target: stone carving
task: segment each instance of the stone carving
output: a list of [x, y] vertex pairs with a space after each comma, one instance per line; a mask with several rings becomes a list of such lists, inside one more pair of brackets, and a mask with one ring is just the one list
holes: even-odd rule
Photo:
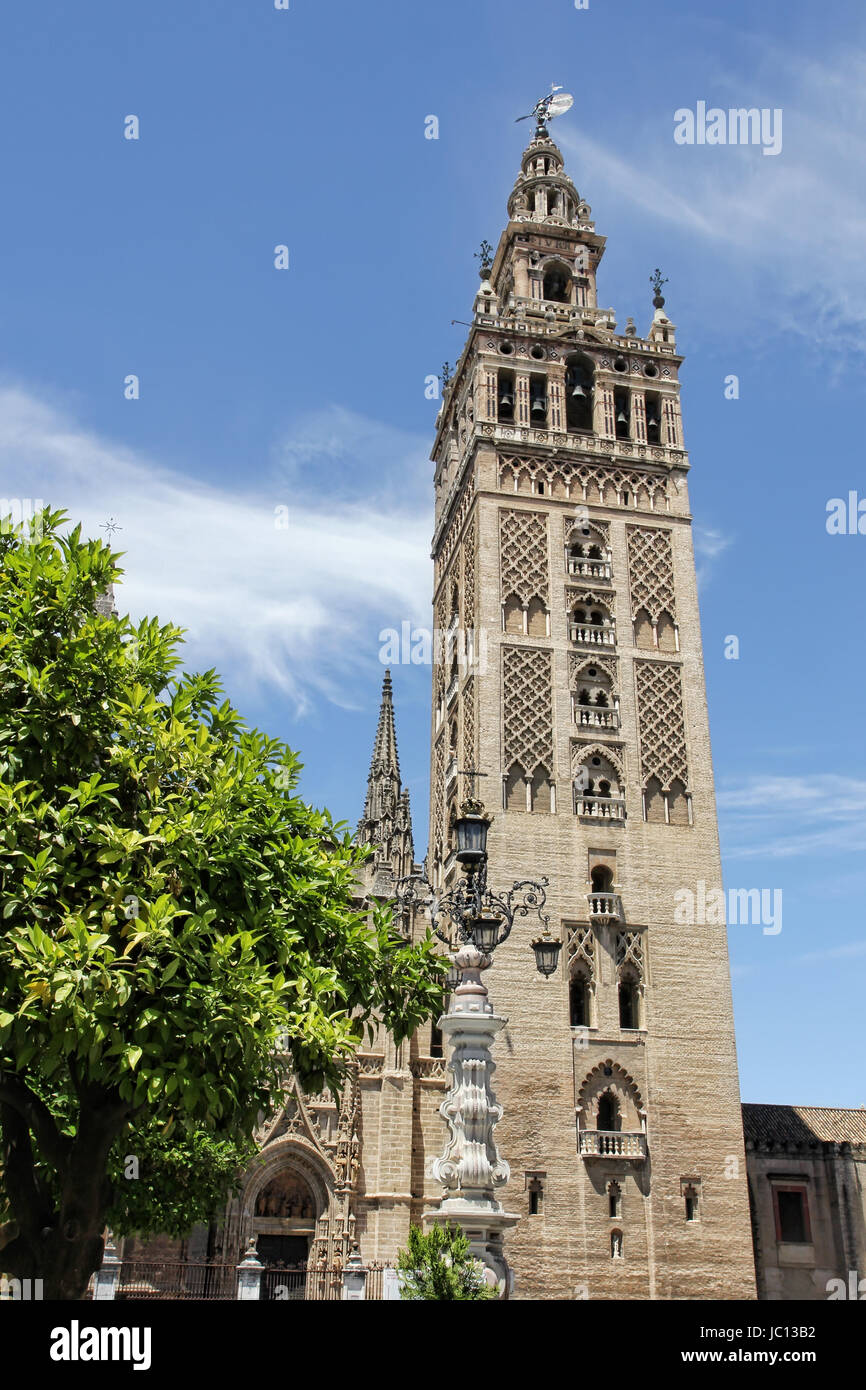
[[618, 971], [627, 964], [632, 965], [638, 977], [642, 981], [644, 970], [643, 941], [641, 932], [635, 931], [617, 932], [615, 944], [616, 966]]
[[569, 654], [569, 680], [570, 688], [574, 689], [581, 673], [589, 667], [603, 672], [610, 679], [612, 692], [615, 692], [617, 681], [617, 663], [615, 658], [603, 657], [592, 655], [585, 655]]
[[662, 612], [667, 612], [672, 621], [676, 622], [674, 579], [670, 532], [665, 529], [629, 526], [627, 532], [629, 573], [633, 616], [643, 607], [652, 622], [657, 622]]
[[255, 1215], [265, 1217], [300, 1218], [312, 1221], [317, 1216], [313, 1194], [309, 1186], [296, 1170], [288, 1167], [273, 1178], [258, 1195], [255, 1206]]
[[501, 596], [503, 600], [513, 594], [525, 605], [533, 598], [539, 599], [545, 608], [549, 607], [549, 572], [547, 516], [543, 513], [502, 509], [500, 513], [500, 568]]
[[[668, 510], [667, 475], [644, 471], [625, 469], [601, 463], [576, 461], [559, 458], [549, 459], [542, 457], [504, 457], [500, 458], [499, 488], [507, 492], [533, 492], [539, 480], [543, 480], [549, 495], [581, 502], [633, 507], [659, 511]], [[662, 450], [658, 456], [665, 457]]]
[[595, 974], [595, 937], [591, 927], [574, 926], [567, 928], [566, 939], [566, 958], [568, 970], [570, 974], [581, 964], [585, 965], [588, 980], [593, 981]]
[[689, 781], [681, 675], [681, 670], [678, 664], [655, 661], [636, 661], [635, 666], [640, 754], [641, 780], [644, 790], [650, 778], [657, 777], [663, 791], [669, 791], [674, 780], [679, 779], [688, 793]]

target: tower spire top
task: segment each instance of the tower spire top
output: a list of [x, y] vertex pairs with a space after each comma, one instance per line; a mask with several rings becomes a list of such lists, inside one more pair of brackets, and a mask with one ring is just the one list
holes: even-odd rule
[[400, 773], [394, 716], [392, 682], [390, 668], [386, 668], [383, 682], [379, 718], [374, 743], [368, 782], [368, 792], [373, 781], [384, 773], [390, 773], [399, 786]]
[[383, 680], [379, 717], [374, 741], [363, 814], [358, 827], [357, 838], [360, 843], [375, 845], [377, 853], [373, 881], [381, 887], [380, 871], [384, 868], [398, 877], [411, 872], [414, 852], [408, 790], [402, 788], [396, 738], [391, 671], [387, 668]]
[[552, 84], [550, 92], [537, 101], [531, 112], [523, 116], [516, 118], [516, 123], [534, 117], [536, 121], [536, 135], [547, 133], [546, 128], [548, 121], [554, 117], [562, 114], [571, 108], [574, 98], [563, 90], [561, 85]]

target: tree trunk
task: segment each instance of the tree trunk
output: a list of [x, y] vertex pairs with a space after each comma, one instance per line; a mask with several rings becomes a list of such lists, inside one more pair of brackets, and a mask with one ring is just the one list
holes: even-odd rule
[[50, 1300], [78, 1300], [84, 1297], [90, 1276], [102, 1265], [104, 1217], [111, 1196], [105, 1168], [110, 1150], [127, 1119], [128, 1107], [93, 1091], [81, 1096], [77, 1132], [57, 1173], [60, 1184], [60, 1203], [48, 1202], [36, 1179], [27, 1125], [6, 1105], [1, 1110], [7, 1165], [11, 1154], [14, 1161], [13, 1182], [8, 1182], [10, 1202], [20, 1231], [3, 1249], [2, 1264], [7, 1273], [19, 1278], [43, 1279], [43, 1298]]

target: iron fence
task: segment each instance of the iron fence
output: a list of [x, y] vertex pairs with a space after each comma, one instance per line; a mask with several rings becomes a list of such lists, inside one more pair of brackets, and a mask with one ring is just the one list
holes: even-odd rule
[[[172, 1300], [190, 1300], [233, 1301], [237, 1299], [237, 1265], [231, 1264], [123, 1260], [114, 1296], [117, 1300], [133, 1301]], [[285, 1267], [265, 1266], [261, 1275], [259, 1296], [261, 1301], [341, 1301], [343, 1296], [343, 1266], [299, 1264]], [[376, 1262], [366, 1265], [367, 1274], [365, 1296], [371, 1300], [382, 1300], [384, 1296], [384, 1270], [390, 1267]], [[94, 1276], [90, 1280], [85, 1298], [93, 1298]]]
[[125, 1261], [121, 1265], [120, 1275], [115, 1296], [119, 1300], [235, 1300], [237, 1295], [237, 1270], [234, 1264]]

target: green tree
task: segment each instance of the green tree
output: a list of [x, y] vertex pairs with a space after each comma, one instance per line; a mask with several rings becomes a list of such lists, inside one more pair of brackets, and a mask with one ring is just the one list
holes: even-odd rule
[[[441, 1002], [442, 974], [431, 937], [410, 945], [384, 911], [358, 912], [351, 903], [363, 855], [344, 828], [297, 797], [298, 758], [287, 746], [244, 724], [213, 673], [180, 673], [181, 630], [153, 619], [134, 624], [100, 612], [100, 598], [122, 572], [107, 545], [66, 531], [65, 514], [46, 510], [28, 530], [0, 522], [0, 1208], [0, 1266], [14, 1276], [43, 1278], [46, 1298], [79, 1298], [102, 1257], [102, 1232], [108, 1212], [151, 1230], [164, 1222], [171, 1206], [168, 1153], [143, 1170], [139, 1188], [118, 1179], [117, 1163], [141, 1141], [144, 1156], [162, 1139], [195, 1148], [198, 1133], [225, 1141], [241, 1155], [290, 1067], [309, 1088], [340, 1085], [347, 1058], [375, 1017], [402, 1039]], [[173, 1226], [193, 1224], [210, 1199], [204, 1182], [172, 1219]]]
[[400, 1291], [401, 1299], [410, 1301], [445, 1300], [486, 1300], [498, 1297], [498, 1291], [484, 1282], [483, 1266], [470, 1254], [469, 1241], [460, 1228], [435, 1224], [426, 1234], [417, 1226], [410, 1226], [407, 1248], [399, 1252], [397, 1267], [403, 1274]]

